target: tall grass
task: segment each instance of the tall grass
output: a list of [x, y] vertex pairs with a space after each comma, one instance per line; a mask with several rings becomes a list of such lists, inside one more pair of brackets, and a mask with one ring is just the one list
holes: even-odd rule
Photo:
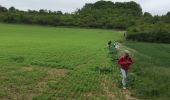
[[135, 50], [134, 52], [135, 56], [135, 63], [133, 67], [132, 65], [132, 73], [130, 76], [131, 80], [130, 81], [132, 82], [129, 82], [134, 94], [142, 99], [159, 100], [169, 100], [170, 98], [170, 90], [169, 86], [170, 82], [170, 60], [169, 54], [170, 56], [170, 45], [168, 44], [164, 44], [148, 43], [130, 42], [129, 42], [125, 44], [125, 45]]

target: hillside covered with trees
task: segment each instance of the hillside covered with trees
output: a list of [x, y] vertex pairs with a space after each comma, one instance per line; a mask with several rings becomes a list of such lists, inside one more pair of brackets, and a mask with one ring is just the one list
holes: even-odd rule
[[110, 1], [99, 1], [93, 4], [90, 3], [85, 5], [82, 9], [79, 9], [75, 12], [70, 14], [68, 13], [63, 13], [60, 11], [53, 12], [51, 11], [42, 9], [38, 11], [31, 10], [25, 11], [21, 11], [13, 7], [12, 7], [8, 9], [4, 7], [0, 6], [0, 21], [2, 22], [15, 23], [37, 24], [43, 25], [62, 26], [80, 26], [87, 27], [104, 28], [108, 28], [125, 29], [130, 26], [135, 25], [135, 19], [137, 19], [142, 16], [142, 10], [139, 4], [138, 4], [134, 2], [118, 3], [120, 2], [114, 3]]

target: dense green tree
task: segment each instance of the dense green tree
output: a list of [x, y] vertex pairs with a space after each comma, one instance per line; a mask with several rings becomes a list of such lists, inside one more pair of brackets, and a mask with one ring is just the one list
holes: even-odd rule
[[47, 10], [41, 9], [39, 11], [40, 14], [47, 14], [49, 12]]
[[148, 12], [144, 12], [144, 15], [142, 16], [147, 17], [152, 17], [152, 15]]
[[0, 12], [7, 12], [9, 10], [7, 8], [3, 7], [0, 5]]
[[126, 29], [126, 28], [131, 26], [135, 24], [136, 23], [132, 20], [136, 17], [141, 17], [142, 13], [142, 9], [141, 9], [140, 5], [134, 2], [115, 3], [114, 3], [110, 1], [99, 1], [93, 4], [90, 3], [85, 5], [82, 9], [79, 10], [75, 13], [79, 16], [76, 17], [80, 20], [77, 21], [80, 21], [84, 23], [83, 25], [89, 27], [107, 28], [111, 28]]
[[15, 12], [16, 11], [15, 7], [10, 7], [9, 10], [9, 12]]
[[170, 13], [169, 11], [166, 15], [162, 16], [162, 19], [161, 20], [165, 23], [169, 23], [170, 25]]

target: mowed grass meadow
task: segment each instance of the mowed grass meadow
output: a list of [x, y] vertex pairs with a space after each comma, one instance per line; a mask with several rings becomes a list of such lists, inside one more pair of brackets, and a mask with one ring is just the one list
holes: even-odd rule
[[106, 46], [109, 40], [121, 40], [122, 36], [122, 32], [112, 30], [90, 29], [53, 27], [34, 26], [24, 25], [0, 24], [0, 99], [26, 100], [30, 100], [32, 99], [36, 100], [67, 99], [74, 99], [78, 100], [87, 99], [101, 99], [101, 100], [117, 98], [118, 99], [123, 99], [124, 97], [120, 90], [115, 87], [113, 76], [113, 72], [118, 71], [117, 67], [113, 65], [109, 52]]

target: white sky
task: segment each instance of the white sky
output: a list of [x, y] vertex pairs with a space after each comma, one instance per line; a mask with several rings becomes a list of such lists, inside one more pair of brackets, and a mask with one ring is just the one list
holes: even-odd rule
[[[23, 10], [27, 10], [29, 9], [34, 10], [45, 9], [49, 10], [56, 11], [60, 10], [64, 12], [72, 12], [76, 11], [77, 8], [82, 8], [85, 3], [93, 3], [100, 0], [0, 0], [0, 5], [8, 8], [12, 6], [13, 6], [18, 9]], [[116, 2], [116, 1], [120, 2], [135, 1], [139, 3], [142, 7], [143, 11], [146, 11], [152, 13], [154, 15], [159, 15], [166, 14], [169, 10], [170, 12], [170, 0], [104, 0], [107, 1], [111, 1]]]

